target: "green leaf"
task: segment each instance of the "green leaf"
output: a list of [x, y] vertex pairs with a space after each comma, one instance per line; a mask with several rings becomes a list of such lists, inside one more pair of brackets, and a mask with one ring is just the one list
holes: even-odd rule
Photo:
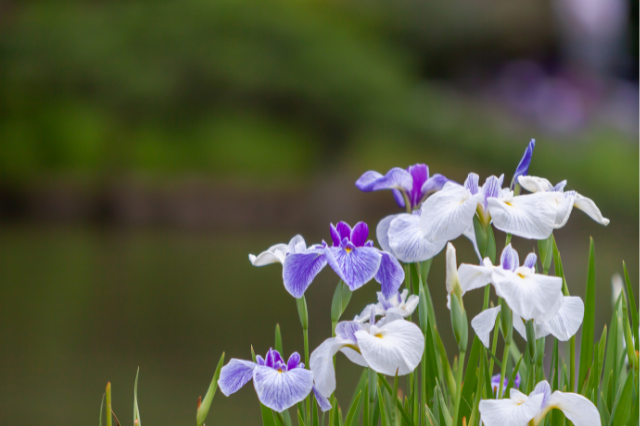
[[304, 330], [308, 329], [308, 311], [306, 301], [306, 299], [303, 294], [302, 298], [297, 298], [296, 300], [296, 304], [298, 312], [301, 325]]
[[[197, 410], [197, 417], [196, 415], [197, 425], [199, 426], [203, 425], [205, 421], [209, 411], [212, 402], [217, 389], [218, 379], [219, 379], [220, 371], [224, 363], [225, 353], [223, 352], [221, 356], [217, 366], [212, 380], [205, 396]], [[253, 347], [252, 350], [253, 353]]]
[[111, 385], [109, 381], [106, 386], [106, 393], [105, 391], [106, 399], [107, 414], [106, 417], [106, 426], [112, 426], [112, 414], [111, 393]]
[[278, 352], [284, 356], [282, 340], [279, 324], [276, 324], [275, 333], [275, 348]]
[[[464, 375], [461, 397], [461, 401], [468, 401], [472, 400], [472, 395], [476, 389], [478, 377], [477, 376], [477, 368], [478, 370], [480, 356], [482, 352], [483, 345], [476, 335], [475, 335], [467, 364], [467, 368]], [[469, 418], [471, 411], [467, 404], [461, 404], [459, 408], [459, 418], [465, 417]], [[463, 366], [458, 367], [462, 368]]]
[[139, 426], [141, 426], [140, 414], [139, 411], [137, 399], [137, 388], [139, 372], [139, 367], [138, 367], [134, 384], [134, 410], [133, 417], [134, 425]]
[[593, 238], [590, 238], [590, 244], [585, 302], [585, 311], [582, 329], [582, 333], [579, 370], [578, 379], [578, 389], [583, 388], [586, 379], [592, 362], [593, 356], [595, 317], [596, 296], [595, 271], [595, 252]]
[[538, 249], [541, 263], [543, 267], [543, 272], [546, 276], [548, 274], [553, 256], [553, 235], [550, 235], [547, 239], [543, 240], [538, 240]]
[[359, 412], [362, 405], [366, 397], [362, 389], [356, 396], [354, 401], [351, 406], [348, 412], [344, 425], [349, 426], [355, 425], [357, 422]]
[[468, 341], [468, 323], [465, 311], [461, 304], [459, 297], [454, 294], [450, 299], [451, 303], [450, 315], [454, 336], [461, 352], [466, 352]]
[[419, 290], [419, 321], [422, 332], [426, 335], [428, 324], [428, 312], [426, 294], [422, 285]]
[[425, 414], [429, 423], [428, 422], [428, 426], [440, 426], [440, 425], [439, 421], [437, 421], [433, 413], [426, 404], [424, 406], [425, 410]]
[[453, 397], [455, 397], [455, 389], [456, 391], [455, 379], [449, 363], [446, 351], [438, 332], [436, 328], [434, 331], [437, 347], [439, 353], [443, 371], [444, 378], [449, 389], [449, 394]]
[[104, 393], [103, 396], [101, 403], [100, 409], [99, 426], [102, 426], [103, 408], [104, 406], [105, 395]]
[[629, 306], [631, 311], [631, 315], [633, 323], [633, 330], [635, 341], [635, 350], [638, 351], [640, 343], [639, 340], [639, 316], [638, 311], [636, 307], [635, 298], [632, 289], [626, 265], [623, 260], [623, 267], [625, 278], [626, 287], [627, 293], [627, 297], [629, 301]]
[[604, 425], [608, 425], [610, 421], [610, 413], [608, 408], [606, 404], [606, 398], [602, 392], [601, 391], [598, 401], [597, 407], [599, 412], [600, 412], [601, 418], [601, 424]]
[[341, 281], [339, 281], [333, 296], [331, 308], [331, 319], [333, 323], [337, 323], [349, 304], [352, 292], [350, 290], [348, 286]]
[[512, 372], [510, 377], [506, 388], [503, 393], [503, 395], [509, 395], [510, 391], [510, 389], [514, 386], [515, 382], [515, 379], [519, 370], [520, 370], [521, 362], [523, 358], [524, 353], [523, 355], [521, 355], [516, 364]]
[[439, 386], [436, 386], [436, 390], [438, 401], [439, 399], [440, 408], [443, 414], [443, 419], [446, 426], [452, 426], [453, 420], [448, 409], [445, 401], [444, 400], [443, 395]]
[[378, 383], [377, 388], [378, 400], [378, 404], [380, 408], [380, 413], [382, 426], [390, 426], [386, 410], [386, 408], [380, 386]]
[[638, 358], [635, 351], [634, 347], [634, 343], [632, 339], [632, 334], [630, 329], [628, 313], [627, 312], [627, 305], [624, 293], [622, 293], [623, 300], [622, 301], [622, 320], [623, 324], [625, 341], [626, 345], [628, 362], [632, 370], [638, 370]]
[[637, 388], [637, 384], [634, 379], [635, 374], [628, 374], [624, 387], [620, 395], [613, 408], [611, 418], [609, 425], [612, 426], [624, 425], [630, 416], [634, 397]]
[[298, 410], [297, 413], [298, 421], [298, 425], [301, 426], [306, 426], [300, 410]]
[[312, 418], [313, 426], [319, 426], [319, 415], [317, 406], [317, 402], [315, 399], [315, 395], [312, 402]]

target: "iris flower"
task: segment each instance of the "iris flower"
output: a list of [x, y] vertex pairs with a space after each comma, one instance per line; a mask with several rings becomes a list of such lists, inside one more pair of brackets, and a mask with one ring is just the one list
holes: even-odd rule
[[609, 219], [603, 217], [602, 213], [592, 200], [583, 196], [575, 191], [564, 191], [567, 182], [564, 180], [554, 186], [547, 179], [533, 176], [519, 176], [518, 181], [522, 187], [533, 193], [544, 193], [552, 195], [547, 200], [552, 206], [555, 212], [555, 218], [553, 227], [556, 229], [563, 227], [567, 222], [572, 211], [573, 206], [581, 210], [598, 223], [606, 226], [610, 223]]
[[375, 278], [381, 285], [382, 292], [387, 298], [395, 294], [404, 280], [404, 271], [396, 258], [389, 253], [374, 247], [372, 240], [367, 240], [369, 231], [365, 222], [359, 222], [352, 228], [344, 222], [340, 222], [336, 227], [332, 223], [330, 227], [333, 246], [329, 247], [326, 243], [315, 245], [302, 252], [289, 253], [284, 260], [283, 274], [284, 284], [288, 292], [298, 299], [302, 296], [315, 277], [328, 263], [345, 284], [353, 291]]
[[421, 360], [424, 349], [424, 337], [420, 329], [416, 324], [402, 319], [387, 317], [375, 324], [375, 313], [371, 311], [370, 322], [363, 324], [357, 321], [346, 321], [338, 323], [335, 330], [336, 336], [325, 340], [311, 355], [310, 364], [316, 386], [321, 396], [328, 398], [334, 391], [336, 387], [336, 381], [333, 357], [339, 350], [343, 353], [353, 362], [361, 366], [368, 367], [379, 373], [393, 376], [410, 374], [417, 366]]
[[249, 254], [249, 259], [253, 266], [264, 266], [269, 264], [278, 263], [283, 264], [287, 255], [293, 253], [298, 253], [303, 252], [307, 249], [305, 241], [303, 237], [299, 235], [295, 235], [287, 245], [282, 243], [273, 245], [258, 255]]
[[378, 302], [377, 304], [370, 304], [365, 307], [361, 314], [356, 316], [353, 320], [362, 323], [370, 320], [372, 310], [375, 316], [383, 316], [385, 317], [393, 315], [402, 318], [406, 318], [414, 312], [418, 305], [419, 301], [419, 297], [415, 295], [411, 295], [407, 300], [408, 290], [404, 289], [401, 294], [397, 292], [389, 298], [386, 298], [382, 292], [377, 292]]
[[485, 426], [526, 426], [531, 424], [536, 425], [540, 424], [551, 409], [559, 409], [576, 426], [601, 426], [600, 415], [596, 407], [590, 400], [579, 394], [556, 391], [552, 393], [548, 381], [541, 381], [528, 396], [514, 388], [510, 389], [510, 399], [482, 400], [479, 405], [481, 420]]
[[256, 363], [249, 361], [233, 359], [221, 369], [218, 384], [222, 393], [227, 396], [236, 392], [252, 379], [258, 398], [262, 404], [276, 411], [281, 412], [304, 400], [309, 394], [313, 390], [321, 410], [326, 411], [331, 408], [330, 403], [318, 393], [313, 383], [313, 372], [304, 369], [304, 364], [300, 362], [300, 355], [295, 351], [285, 363], [278, 351], [270, 349], [265, 358], [257, 356]]
[[[495, 395], [499, 391], [501, 374], [497, 374], [491, 377], [491, 386]], [[520, 385], [521, 381], [521, 377], [519, 373], [517, 373], [514, 382], [513, 387], [517, 389]], [[509, 379], [505, 377], [503, 380], [503, 394], [506, 389], [508, 385]]]

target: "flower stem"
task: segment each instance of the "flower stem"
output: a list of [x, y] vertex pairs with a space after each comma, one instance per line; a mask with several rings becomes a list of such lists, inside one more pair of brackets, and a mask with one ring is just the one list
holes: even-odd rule
[[457, 371], [456, 372], [456, 396], [454, 408], [454, 416], [452, 426], [458, 426], [459, 407], [460, 408], [462, 376], [463, 371], [464, 367], [465, 351], [461, 351], [460, 353]]

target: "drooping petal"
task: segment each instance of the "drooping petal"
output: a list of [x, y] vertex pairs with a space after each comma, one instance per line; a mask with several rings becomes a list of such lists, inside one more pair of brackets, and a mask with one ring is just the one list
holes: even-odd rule
[[481, 416], [481, 420], [485, 426], [527, 426], [528, 422], [534, 418], [539, 411], [543, 397], [542, 395], [536, 395], [528, 397], [512, 387], [509, 399], [482, 400], [479, 405], [479, 409]]
[[301, 235], [295, 235], [290, 241], [288, 245], [288, 253], [300, 253], [306, 251], [307, 248], [306, 243], [304, 239]]
[[[561, 341], [567, 341], [577, 332], [581, 325], [584, 317], [584, 303], [580, 297], [564, 296], [562, 304], [556, 315], [549, 321], [541, 324], [541, 330], [543, 335], [551, 334]], [[543, 337], [536, 335], [536, 338]]]
[[304, 293], [315, 277], [327, 264], [326, 256], [324, 254], [324, 249], [315, 249], [310, 249], [303, 253], [297, 253], [288, 255], [284, 261], [283, 272], [283, 279], [286, 290], [294, 297], [301, 298]]
[[574, 393], [566, 393], [555, 390], [548, 401], [545, 408], [535, 420], [536, 424], [542, 421], [547, 412], [553, 408], [560, 409], [569, 420], [576, 426], [601, 426], [601, 419], [598, 410], [590, 400], [581, 395]]
[[512, 186], [514, 186], [520, 176], [524, 176], [528, 174], [529, 167], [531, 162], [533, 151], [535, 147], [535, 139], [531, 139], [517, 167], [513, 177], [513, 182]]
[[228, 396], [236, 392], [252, 379], [254, 370], [258, 365], [258, 364], [248, 361], [236, 359], [231, 359], [230, 362], [221, 369], [218, 384], [222, 393], [226, 396]]
[[349, 359], [349, 360], [357, 365], [364, 367], [368, 367], [369, 365], [368, 364], [362, 355], [353, 349], [349, 347], [344, 347], [339, 350]]
[[380, 252], [381, 256], [382, 256], [379, 268], [375, 275], [376, 281], [380, 283], [382, 292], [387, 298], [390, 297], [396, 293], [404, 281], [405, 275], [404, 270], [396, 258], [392, 255], [386, 252]]
[[378, 224], [376, 228], [376, 235], [378, 243], [382, 250], [390, 253], [396, 255], [391, 248], [389, 241], [389, 231], [391, 223], [395, 218], [401, 215], [401, 214], [387, 216], [381, 220]]
[[503, 250], [501, 256], [501, 266], [503, 269], [513, 271], [520, 266], [519, 260], [519, 256], [516, 250], [512, 248], [511, 244], [508, 244]]
[[318, 390], [315, 384], [312, 388], [315, 397], [319, 407], [320, 407], [321, 411], [325, 412], [331, 409], [332, 407], [328, 399], [323, 396]]
[[369, 232], [368, 225], [363, 222], [359, 222], [352, 228], [350, 236], [350, 240], [356, 247], [363, 246], [367, 240]]
[[529, 253], [525, 259], [523, 266], [533, 269], [535, 269], [535, 266], [537, 262], [537, 256], [535, 253], [531, 252], [532, 253]]
[[339, 338], [330, 338], [326, 340], [312, 352], [310, 359], [310, 370], [312, 371], [315, 384], [318, 391], [322, 396], [329, 398], [336, 388], [336, 384], [335, 371], [333, 361], [333, 357], [341, 348], [350, 343]]
[[552, 204], [555, 209], [556, 215], [554, 224], [554, 228], [557, 229], [564, 227], [568, 221], [570, 216], [573, 209], [575, 198], [575, 192], [572, 191], [568, 192], [548, 192], [553, 195]]
[[592, 200], [577, 193], [576, 192], [575, 197], [574, 206], [584, 212], [595, 221], [600, 224], [606, 226], [610, 223], [609, 219], [603, 217], [602, 213]]
[[249, 253], [249, 259], [253, 266], [263, 266], [274, 263], [283, 263], [285, 259], [286, 255], [288, 251], [288, 246], [285, 244], [277, 244], [270, 247], [265, 251], [264, 251], [257, 256]]
[[449, 181], [446, 177], [440, 174], [435, 174], [428, 179], [422, 186], [421, 191], [423, 197], [431, 192], [438, 191], [442, 189], [445, 184]]
[[267, 367], [257, 366], [253, 373], [254, 385], [259, 399], [262, 404], [278, 412], [281, 412], [291, 407], [306, 398], [312, 390], [313, 384], [313, 375], [311, 371], [299, 368], [288, 371], [280, 371]]
[[394, 376], [396, 372], [400, 375], [406, 375], [413, 371], [421, 360], [424, 349], [424, 337], [419, 327], [411, 322], [403, 320], [390, 321], [379, 327], [372, 325], [369, 332], [363, 330], [356, 332], [359, 347], [362, 355], [368, 364], [374, 371], [384, 374]]
[[518, 176], [518, 182], [521, 186], [523, 188], [532, 193], [551, 191], [555, 188], [547, 179], [539, 177], [533, 176]]
[[427, 199], [422, 205], [421, 214], [420, 226], [422, 233], [428, 240], [436, 242], [453, 240], [462, 234], [472, 224], [472, 220], [475, 213], [478, 201], [476, 197], [472, 196], [469, 190], [459, 185], [448, 182], [442, 189]]
[[545, 318], [545, 315], [555, 315], [555, 312], [550, 312], [556, 307], [556, 313], [559, 308], [557, 302], [562, 296], [562, 278], [536, 274], [530, 268], [520, 267], [514, 272], [504, 270], [500, 268], [495, 268], [492, 278], [498, 296], [504, 298], [506, 302], [513, 311], [525, 320]]
[[412, 187], [412, 177], [409, 171], [396, 167], [388, 171], [384, 176], [377, 172], [373, 171], [366, 172], [360, 177], [356, 183], [357, 188], [364, 192], [368, 192], [386, 189], [394, 189], [410, 191]]
[[471, 324], [476, 334], [481, 341], [485, 347], [489, 348], [490, 342], [489, 340], [491, 331], [494, 329], [497, 316], [500, 311], [501, 307], [497, 305], [497, 307], [484, 310], [471, 320]]
[[402, 317], [406, 317], [410, 315], [414, 312], [417, 307], [419, 303], [419, 297], [416, 295], [411, 295], [406, 301], [400, 308], [392, 308], [392, 310], [402, 311]]
[[402, 214], [396, 217], [391, 223], [388, 234], [389, 236], [389, 243], [393, 253], [401, 261], [408, 263], [428, 260], [436, 255], [444, 248], [446, 241], [434, 242], [427, 239], [420, 226], [421, 219], [418, 215]]
[[461, 264], [458, 270], [458, 276], [463, 293], [479, 288], [483, 287], [492, 282], [492, 276], [494, 268], [487, 257], [483, 265]]
[[523, 238], [540, 240], [548, 238], [551, 234], [554, 228], [556, 213], [549, 199], [554, 197], [552, 193], [539, 193], [510, 197], [504, 199], [494, 198], [488, 198], [488, 204], [490, 213], [494, 226], [498, 229], [506, 233], [510, 233]]
[[332, 268], [350, 289], [352, 291], [356, 290], [369, 281], [375, 276], [380, 266], [382, 257], [378, 249], [370, 247], [359, 247], [348, 250], [336, 247], [325, 248], [325, 253], [327, 261]]

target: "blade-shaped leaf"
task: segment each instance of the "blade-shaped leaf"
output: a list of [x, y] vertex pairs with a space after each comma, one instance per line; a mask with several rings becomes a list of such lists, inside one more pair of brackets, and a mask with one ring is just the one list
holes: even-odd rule
[[275, 348], [278, 352], [284, 356], [283, 346], [281, 332], [279, 324], [276, 324], [275, 331]]
[[137, 399], [137, 390], [139, 371], [139, 366], [138, 368], [134, 384], [134, 411], [133, 415], [134, 425], [139, 426], [141, 426], [140, 414], [139, 411]]
[[103, 395], [100, 408], [99, 426], [102, 426], [103, 408], [104, 406], [105, 395], [104, 393]]
[[590, 244], [586, 292], [584, 304], [585, 304], [585, 310], [582, 328], [582, 333], [578, 382], [579, 389], [583, 388], [589, 369], [592, 364], [593, 355], [595, 319], [596, 293], [595, 278], [595, 252], [593, 238], [590, 238]]
[[623, 260], [623, 266], [627, 293], [627, 297], [629, 302], [629, 306], [631, 313], [633, 328], [632, 326], [635, 342], [635, 350], [639, 351], [640, 340], [638, 334], [640, 333], [639, 326], [639, 316], [635, 301], [635, 297], [633, 293], [632, 288], [627, 269], [625, 262]]
[[619, 397], [615, 403], [612, 412], [611, 419], [609, 424], [610, 426], [625, 425], [630, 416], [632, 408], [635, 389], [637, 389], [637, 383], [634, 379], [635, 374], [628, 374], [624, 387]]
[[216, 369], [212, 380], [205, 396], [197, 410], [197, 415], [196, 417], [198, 426], [201, 426], [204, 422], [206, 418], [208, 413], [215, 394], [216, 393], [220, 371], [224, 363], [225, 353], [223, 352], [221, 356]]
[[550, 268], [552, 257], [553, 259], [553, 235], [550, 235], [548, 239], [542, 240], [538, 240], [538, 249], [543, 270], [543, 274], [547, 275]]
[[348, 412], [344, 425], [349, 426], [356, 425], [360, 409], [366, 397], [362, 389], [357, 395]]

